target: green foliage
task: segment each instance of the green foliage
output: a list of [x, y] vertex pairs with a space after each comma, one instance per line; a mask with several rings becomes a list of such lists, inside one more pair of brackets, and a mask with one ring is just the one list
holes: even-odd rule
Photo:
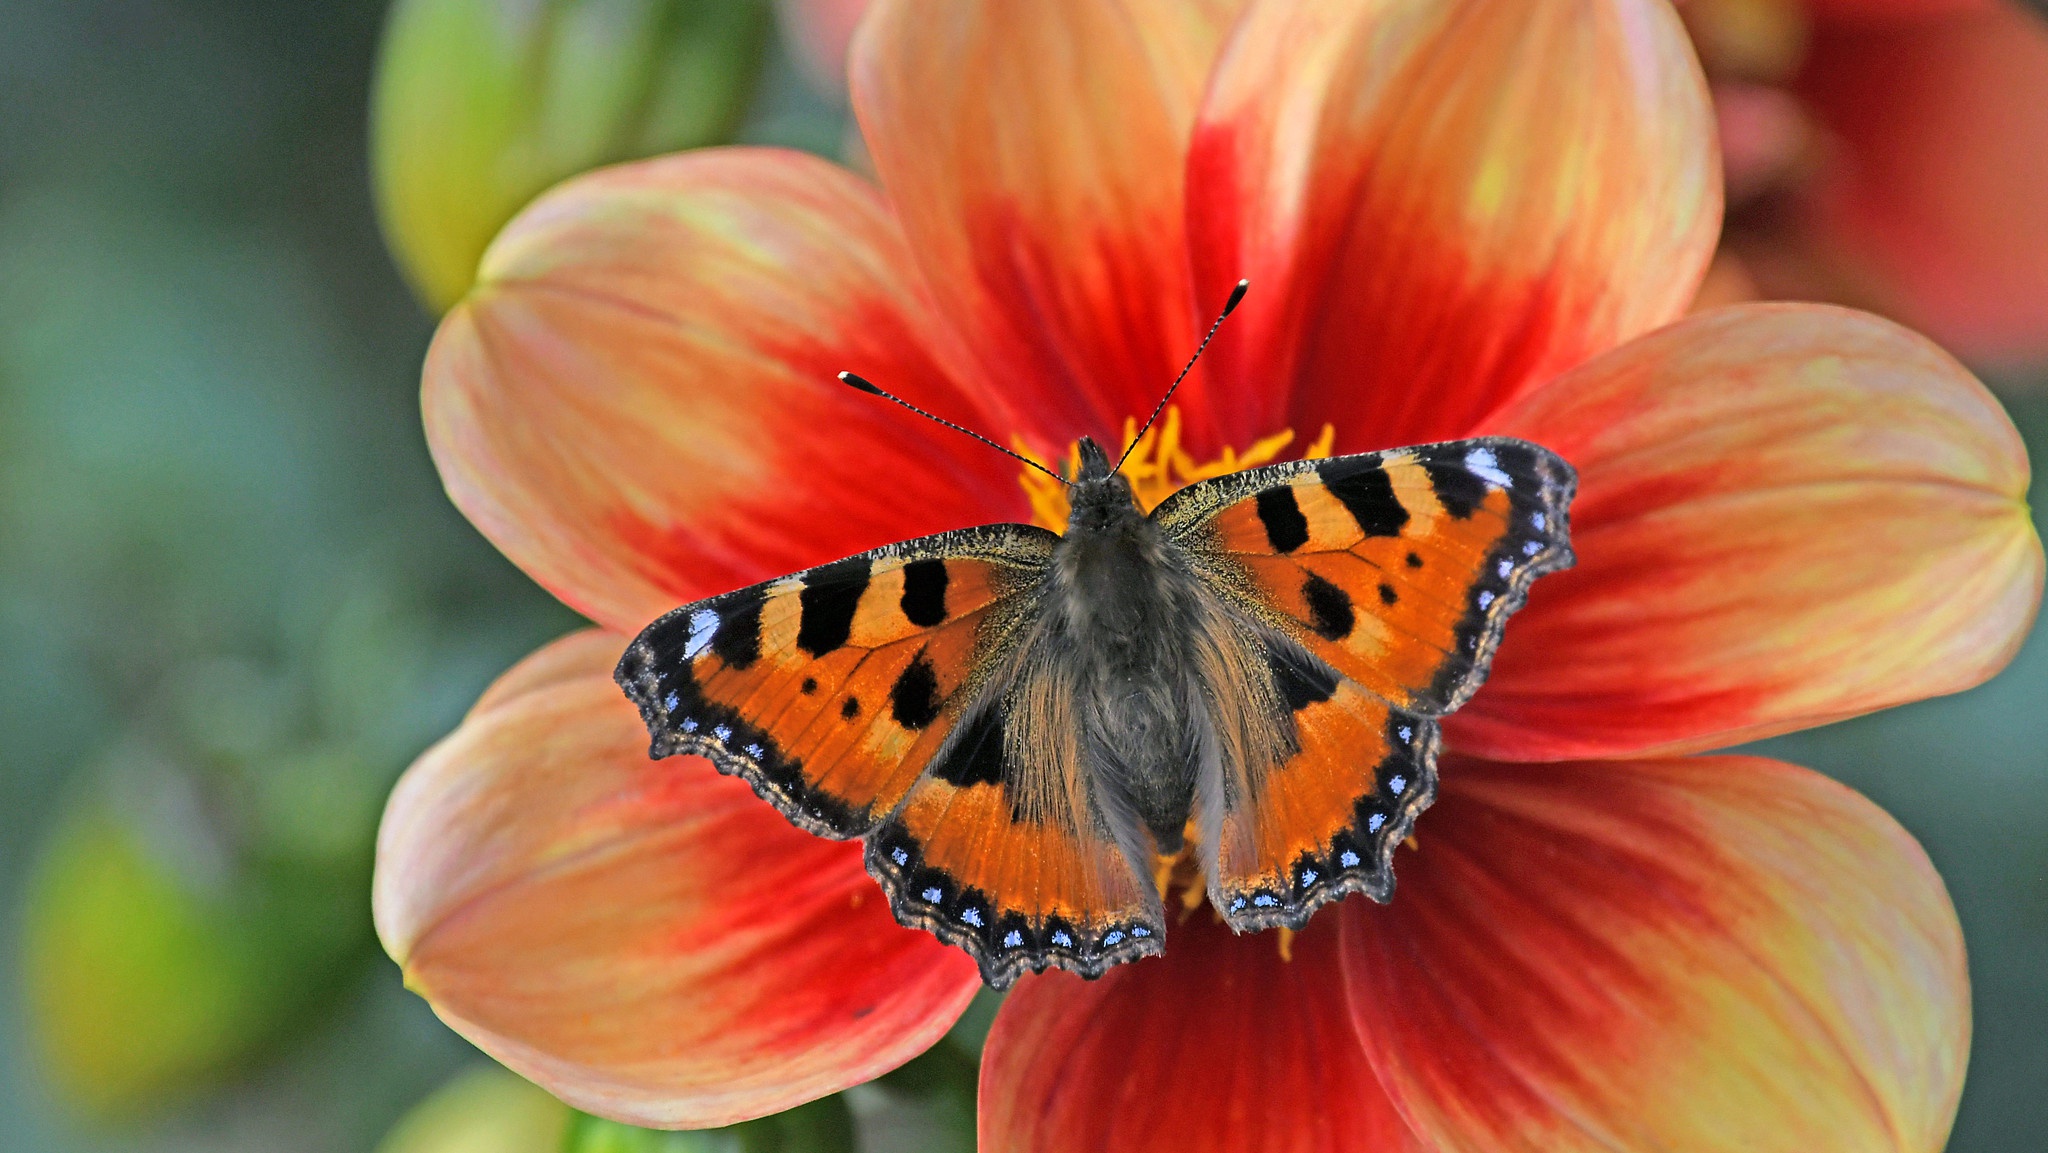
[[23, 982], [49, 1075], [71, 1100], [102, 1119], [125, 1120], [211, 1082], [298, 1020], [370, 946], [356, 909], [369, 872], [360, 839], [323, 838], [311, 844], [258, 843], [239, 862], [188, 777], [164, 766], [127, 764], [109, 775], [107, 791], [76, 806], [47, 846], [26, 907], [23, 928]]
[[843, 1096], [834, 1095], [779, 1114], [724, 1129], [704, 1131], [660, 1131], [639, 1128], [579, 1113], [571, 1124], [561, 1147], [563, 1153], [854, 1153], [857, 1147], [853, 1117]]

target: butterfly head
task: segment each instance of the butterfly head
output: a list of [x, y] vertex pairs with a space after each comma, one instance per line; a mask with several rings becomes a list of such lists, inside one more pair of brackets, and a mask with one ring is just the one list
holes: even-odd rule
[[1132, 489], [1126, 478], [1115, 472], [1105, 452], [1093, 438], [1084, 436], [1079, 439], [1080, 472], [1070, 483], [1069, 497], [1070, 505], [1069, 531], [1104, 531], [1123, 523], [1143, 519]]

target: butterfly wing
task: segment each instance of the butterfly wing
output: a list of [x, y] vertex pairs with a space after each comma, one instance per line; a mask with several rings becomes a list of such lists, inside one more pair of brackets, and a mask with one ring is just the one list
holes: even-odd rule
[[1204, 858], [1211, 901], [1238, 932], [1281, 926], [1299, 929], [1322, 904], [1357, 891], [1384, 902], [1393, 891], [1392, 854], [1435, 795], [1439, 726], [1427, 716], [1390, 705], [1283, 638], [1265, 640], [1265, 655], [1290, 738], [1276, 762], [1262, 766], [1219, 766], [1220, 779], [1207, 783], [1201, 807]]
[[1210, 583], [1246, 612], [1289, 636], [1341, 674], [1398, 707], [1437, 717], [1458, 707], [1481, 685], [1504, 626], [1538, 576], [1571, 566], [1567, 513], [1577, 478], [1566, 461], [1538, 445], [1507, 438], [1481, 438], [1374, 453], [1271, 465], [1192, 485], [1167, 498], [1152, 515], [1169, 537], [1191, 553]]
[[652, 738], [650, 755], [703, 754], [723, 773], [740, 776], [798, 827], [836, 840], [865, 837], [896, 808], [952, 731], [976, 681], [1009, 645], [1042, 578], [1057, 535], [1030, 525], [993, 525], [896, 544], [678, 608], [648, 626], [626, 650], [615, 673], [619, 684], [638, 706]]
[[1052, 653], [1027, 644], [1015, 676], [976, 707], [899, 809], [868, 843], [868, 868], [888, 889], [899, 922], [928, 930], [974, 955], [988, 984], [1004, 989], [1021, 973], [1058, 966], [1093, 978], [1117, 963], [1161, 951], [1164, 931], [1158, 895], [1118, 829], [1132, 827], [1104, 804], [1083, 764], [1072, 694]]
[[726, 774], [740, 776], [799, 827], [833, 839], [868, 838], [867, 863], [901, 921], [966, 949], [999, 988], [1023, 971], [1057, 965], [1090, 974], [1158, 948], [1161, 929], [1151, 882], [1131, 865], [1080, 767], [1071, 697], [1060, 692], [1059, 665], [1030, 640], [1056, 535], [1032, 525], [996, 525], [947, 533], [887, 547], [676, 609], [647, 627], [623, 655], [615, 676], [650, 728], [650, 755], [701, 754]]
[[1391, 855], [1435, 792], [1436, 719], [1462, 705], [1481, 684], [1508, 617], [1521, 606], [1535, 578], [1571, 565], [1567, 514], [1576, 478], [1567, 462], [1537, 445], [1504, 438], [1485, 438], [1258, 468], [1190, 486], [1164, 501], [1152, 515], [1168, 536], [1189, 553], [1206, 589], [1266, 634], [1264, 655], [1293, 736], [1277, 764], [1239, 767], [1213, 786], [1205, 830], [1213, 901], [1237, 929], [1302, 925], [1320, 904], [1354, 891], [1386, 901], [1393, 890]]

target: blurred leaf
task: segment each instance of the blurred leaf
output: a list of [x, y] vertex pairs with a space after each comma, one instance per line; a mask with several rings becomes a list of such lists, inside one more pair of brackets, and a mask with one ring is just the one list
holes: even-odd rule
[[723, 1129], [700, 1131], [665, 1131], [644, 1129], [578, 1113], [562, 1146], [563, 1153], [853, 1153], [858, 1149], [853, 1118], [843, 1096], [835, 1095], [778, 1114]]
[[905, 1064], [881, 1076], [877, 1083], [891, 1090], [915, 1097], [963, 1096], [972, 1103], [978, 1080], [978, 1062], [959, 1047], [946, 1040]]
[[741, 1147], [737, 1138], [727, 1131], [663, 1131], [643, 1129], [579, 1113], [574, 1118], [560, 1147], [561, 1153], [739, 1153]]
[[605, 164], [725, 141], [739, 121], [768, 45], [772, 16], [764, 0], [397, 0], [389, 18], [372, 101], [372, 157], [379, 208], [387, 236], [414, 288], [435, 312], [448, 308], [468, 290], [481, 254], [498, 229], [535, 195], [564, 178]]
[[843, 1095], [833, 1095], [781, 1113], [732, 1127], [729, 1131], [738, 1136], [743, 1153], [853, 1153], [858, 1147], [853, 1116]]
[[[369, 932], [361, 895], [368, 876], [366, 842], [358, 831], [340, 848], [315, 833], [306, 844], [240, 826], [203, 780], [132, 749], [101, 790], [80, 792], [42, 851], [22, 919], [23, 985], [37, 1046], [51, 1081], [66, 1100], [103, 1121], [124, 1121], [162, 1108], [217, 1081], [296, 1024], [305, 1012], [333, 993], [368, 952]], [[317, 756], [281, 775], [301, 788], [324, 768]]]
[[562, 1148], [573, 1111], [543, 1090], [494, 1063], [462, 1073], [410, 1111], [377, 1147], [376, 1153], [554, 1153]]

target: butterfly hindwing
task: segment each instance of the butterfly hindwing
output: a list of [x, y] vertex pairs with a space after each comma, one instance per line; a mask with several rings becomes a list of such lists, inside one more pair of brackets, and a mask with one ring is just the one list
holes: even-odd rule
[[868, 868], [889, 892], [899, 922], [928, 930], [974, 955], [988, 984], [1004, 989], [1020, 974], [1054, 965], [1093, 977], [1119, 962], [1160, 951], [1164, 929], [1156, 893], [1119, 843], [1082, 770], [1071, 724], [1056, 716], [1037, 734], [1016, 732], [1035, 687], [1028, 672], [1007, 697], [977, 706], [900, 807], [868, 843]]
[[1299, 929], [1322, 904], [1359, 891], [1382, 903], [1393, 893], [1392, 854], [1435, 795], [1439, 730], [1431, 718], [1395, 708], [1281, 639], [1268, 643], [1265, 656], [1294, 733], [1291, 749], [1278, 763], [1223, 783], [1221, 813], [1205, 823], [1211, 901], [1236, 931], [1249, 931], [1279, 926]]
[[1571, 566], [1567, 513], [1577, 480], [1569, 464], [1542, 447], [1510, 438], [1482, 438], [1387, 451], [1266, 466], [1191, 485], [1170, 497], [1152, 514], [1171, 538], [1188, 550], [1210, 584], [1249, 613], [1290, 636], [1349, 679], [1398, 708], [1438, 717], [1460, 706], [1481, 684], [1502, 630], [1537, 576]]
[[897, 544], [678, 608], [648, 626], [624, 653], [615, 675], [649, 727], [654, 758], [688, 752], [708, 757], [720, 771], [745, 778], [760, 795], [805, 830], [833, 838], [864, 837], [897, 807], [953, 727], [979, 672], [1010, 643], [1022, 607], [1039, 584], [1056, 535], [1029, 525], [993, 525]]

